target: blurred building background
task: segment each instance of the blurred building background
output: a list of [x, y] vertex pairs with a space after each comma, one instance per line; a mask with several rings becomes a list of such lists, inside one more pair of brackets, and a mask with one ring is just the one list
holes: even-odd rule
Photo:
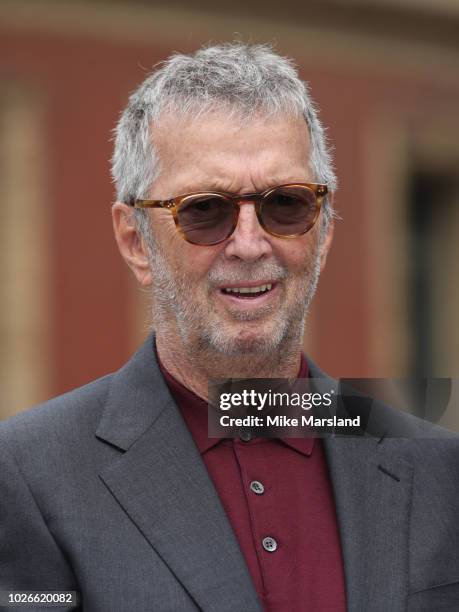
[[112, 236], [110, 214], [113, 192], [109, 172], [111, 131], [128, 96], [153, 65], [174, 51], [190, 52], [207, 41], [245, 40], [274, 43], [278, 51], [295, 58], [311, 88], [335, 147], [340, 188], [335, 202], [343, 220], [337, 223], [334, 246], [309, 320], [306, 347], [310, 355], [334, 376], [397, 377], [415, 375], [459, 376], [459, 34], [459, 3], [455, 0], [287, 0], [280, 4], [271, 0], [241, 0], [85, 1], [0, 0], [0, 267], [0, 419], [120, 367], [145, 334], [148, 321], [147, 305], [118, 254]]

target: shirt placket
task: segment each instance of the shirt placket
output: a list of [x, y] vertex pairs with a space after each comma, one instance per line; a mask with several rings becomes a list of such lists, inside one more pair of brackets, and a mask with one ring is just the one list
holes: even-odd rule
[[250, 518], [250, 524], [264, 589], [264, 599], [265, 609], [269, 609], [271, 594], [278, 592], [277, 586], [282, 579], [281, 567], [285, 567], [288, 553], [286, 545], [287, 537], [285, 531], [289, 527], [274, 520], [275, 514], [274, 508], [276, 503], [276, 484], [273, 480], [267, 463], [264, 457], [267, 444], [273, 444], [273, 441], [235, 439], [233, 444], [235, 456], [239, 466], [246, 500]]

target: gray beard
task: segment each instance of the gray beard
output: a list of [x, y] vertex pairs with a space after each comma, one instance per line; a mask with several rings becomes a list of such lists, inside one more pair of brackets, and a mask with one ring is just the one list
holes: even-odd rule
[[[207, 371], [212, 378], [225, 377], [272, 377], [288, 366], [290, 355], [296, 355], [302, 341], [308, 309], [315, 293], [320, 275], [320, 250], [318, 246], [311, 266], [306, 270], [298, 295], [303, 297], [297, 300], [286, 316], [279, 320], [275, 332], [260, 338], [240, 339], [229, 336], [215, 316], [206, 321], [192, 302], [184, 299], [190, 286], [180, 274], [174, 275], [166, 256], [154, 239], [150, 230], [147, 242], [153, 281], [151, 289], [152, 307], [152, 327], [166, 339], [170, 335], [170, 343], [177, 343], [174, 331], [178, 332], [181, 342], [180, 350], [184, 351], [189, 362], [199, 369]], [[284, 279], [289, 276], [282, 266], [274, 262], [256, 266], [241, 261], [237, 270], [230, 272], [210, 271], [208, 280], [211, 286], [226, 283], [235, 283], [242, 279], [248, 281], [263, 278]], [[266, 310], [261, 309], [256, 312], [240, 311], [234, 315], [237, 320], [256, 320], [266, 314]]]

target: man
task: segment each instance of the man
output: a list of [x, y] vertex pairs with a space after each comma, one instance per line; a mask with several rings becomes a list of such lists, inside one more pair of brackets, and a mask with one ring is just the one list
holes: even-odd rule
[[459, 609], [458, 498], [456, 491], [459, 447], [455, 438], [413, 440], [384, 437], [360, 439], [257, 439], [245, 428], [236, 439], [208, 438], [206, 405], [209, 379], [233, 377], [329, 379], [300, 353], [306, 316], [334, 234], [332, 200], [336, 184], [321, 125], [307, 90], [291, 63], [265, 47], [237, 43], [205, 48], [190, 56], [174, 55], [149, 77], [131, 97], [117, 127], [113, 167], [118, 202], [113, 206], [113, 225], [120, 252], [141, 285], [151, 291], [155, 332], [123, 369], [3, 424], [1, 428], [0, 551], [0, 589], [12, 591], [79, 591], [84, 611], [256, 611], [349, 610], [353, 611], [450, 610]]

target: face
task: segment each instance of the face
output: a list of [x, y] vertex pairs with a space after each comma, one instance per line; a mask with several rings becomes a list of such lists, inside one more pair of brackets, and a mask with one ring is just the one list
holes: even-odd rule
[[[301, 338], [307, 309], [315, 290], [321, 266], [326, 255], [326, 241], [320, 240], [321, 217], [307, 234], [289, 239], [274, 237], [263, 230], [257, 219], [254, 204], [248, 201], [241, 204], [238, 224], [233, 234], [222, 243], [212, 246], [197, 246], [186, 242], [177, 231], [171, 213], [164, 209], [150, 209], [151, 236], [148, 247], [158, 332], [167, 328], [181, 345], [229, 354], [271, 353], [289, 340]], [[213, 115], [180, 125], [165, 121], [154, 136], [161, 163], [160, 175], [149, 195], [150, 199], [165, 199], [190, 192], [210, 190], [241, 194], [260, 192], [279, 184], [313, 181], [309, 169], [309, 139], [306, 124], [300, 119], [255, 119], [241, 127], [219, 115]]]

